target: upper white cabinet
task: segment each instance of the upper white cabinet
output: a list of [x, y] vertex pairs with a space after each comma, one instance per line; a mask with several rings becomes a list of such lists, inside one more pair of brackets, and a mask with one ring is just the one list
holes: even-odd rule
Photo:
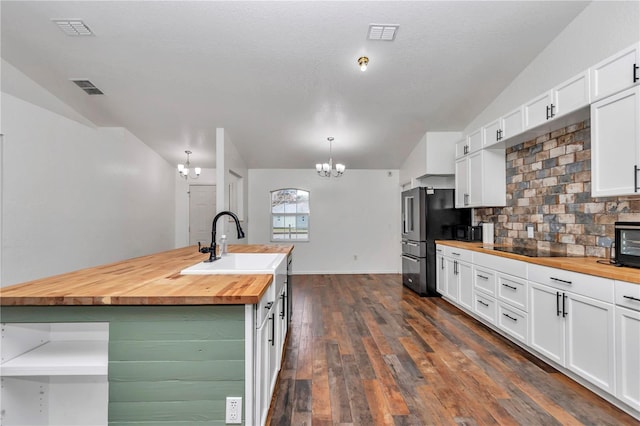
[[468, 135], [468, 153], [476, 152], [483, 148], [483, 144], [482, 129], [479, 129]]
[[640, 43], [637, 43], [632, 46], [617, 53], [590, 68], [591, 84], [591, 100], [596, 101], [616, 93], [637, 84], [640, 80]]
[[592, 196], [596, 197], [638, 194], [640, 187], [640, 86], [636, 86], [591, 104], [591, 142]]
[[454, 158], [459, 156], [454, 153], [456, 148], [456, 142], [461, 139], [462, 135], [460, 132], [427, 132], [423, 136], [403, 164], [399, 172], [401, 183], [409, 182], [413, 179], [417, 179], [422, 177], [435, 175], [439, 176], [454, 175]]
[[499, 142], [501, 139], [500, 132], [501, 134], [501, 119], [498, 119], [482, 127], [484, 146], [487, 147], [491, 146]]
[[590, 94], [589, 71], [584, 71], [552, 89], [552, 94], [553, 102], [550, 107], [550, 112], [551, 118], [557, 118], [565, 115], [584, 107], [588, 106], [590, 102]]
[[456, 175], [455, 179], [456, 197], [456, 208], [491, 206], [504, 206], [506, 202], [506, 172], [505, 153], [504, 149], [483, 149], [456, 160]]
[[524, 105], [524, 129], [531, 129], [541, 125], [549, 120], [555, 119], [568, 114], [588, 105], [590, 101], [589, 86], [589, 72], [585, 71], [571, 78], [555, 87], [551, 90], [538, 96]]
[[465, 137], [465, 138], [457, 142], [455, 146], [455, 158], [458, 159], [468, 154], [469, 153], [468, 138]]
[[523, 111], [523, 107], [521, 106], [501, 118], [500, 139], [498, 140], [502, 140], [510, 138], [522, 132], [524, 124], [523, 123], [524, 118]]

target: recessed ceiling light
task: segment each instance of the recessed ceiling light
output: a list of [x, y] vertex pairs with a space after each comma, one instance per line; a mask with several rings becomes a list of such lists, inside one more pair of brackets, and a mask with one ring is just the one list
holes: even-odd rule
[[87, 25], [80, 20], [52, 20], [66, 35], [73, 36], [90, 36], [94, 35]]
[[368, 34], [368, 39], [371, 40], [389, 41], [393, 41], [399, 28], [399, 25], [391, 24], [370, 24]]

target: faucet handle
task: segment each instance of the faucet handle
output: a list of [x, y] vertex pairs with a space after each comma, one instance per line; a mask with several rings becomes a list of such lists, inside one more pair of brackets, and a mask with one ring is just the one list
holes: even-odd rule
[[198, 242], [198, 251], [203, 254], [210, 253], [211, 247], [202, 247], [200, 242]]

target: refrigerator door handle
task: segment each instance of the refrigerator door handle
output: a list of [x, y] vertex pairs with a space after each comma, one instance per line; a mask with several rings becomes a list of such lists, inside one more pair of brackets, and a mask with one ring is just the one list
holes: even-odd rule
[[420, 260], [406, 255], [402, 255], [402, 258], [413, 262], [416, 263], [420, 263]]

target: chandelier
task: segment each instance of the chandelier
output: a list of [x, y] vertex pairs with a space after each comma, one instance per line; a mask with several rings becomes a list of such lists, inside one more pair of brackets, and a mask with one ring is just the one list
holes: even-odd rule
[[189, 177], [196, 180], [200, 176], [201, 172], [201, 167], [194, 167], [195, 177], [190, 176], [191, 167], [190, 169], [190, 155], [193, 153], [187, 149], [185, 152], [187, 156], [187, 161], [183, 164], [178, 164], [177, 168], [179, 175], [185, 179], [185, 180]]
[[329, 161], [321, 164], [321, 163], [316, 164], [316, 170], [319, 176], [324, 177], [339, 177], [343, 175], [346, 168], [344, 164], [338, 163], [335, 164], [335, 170], [334, 168], [333, 161], [331, 156], [332, 152], [332, 143], [334, 139], [333, 137], [328, 137], [327, 139], [329, 142], [330, 147], [329, 154]]

